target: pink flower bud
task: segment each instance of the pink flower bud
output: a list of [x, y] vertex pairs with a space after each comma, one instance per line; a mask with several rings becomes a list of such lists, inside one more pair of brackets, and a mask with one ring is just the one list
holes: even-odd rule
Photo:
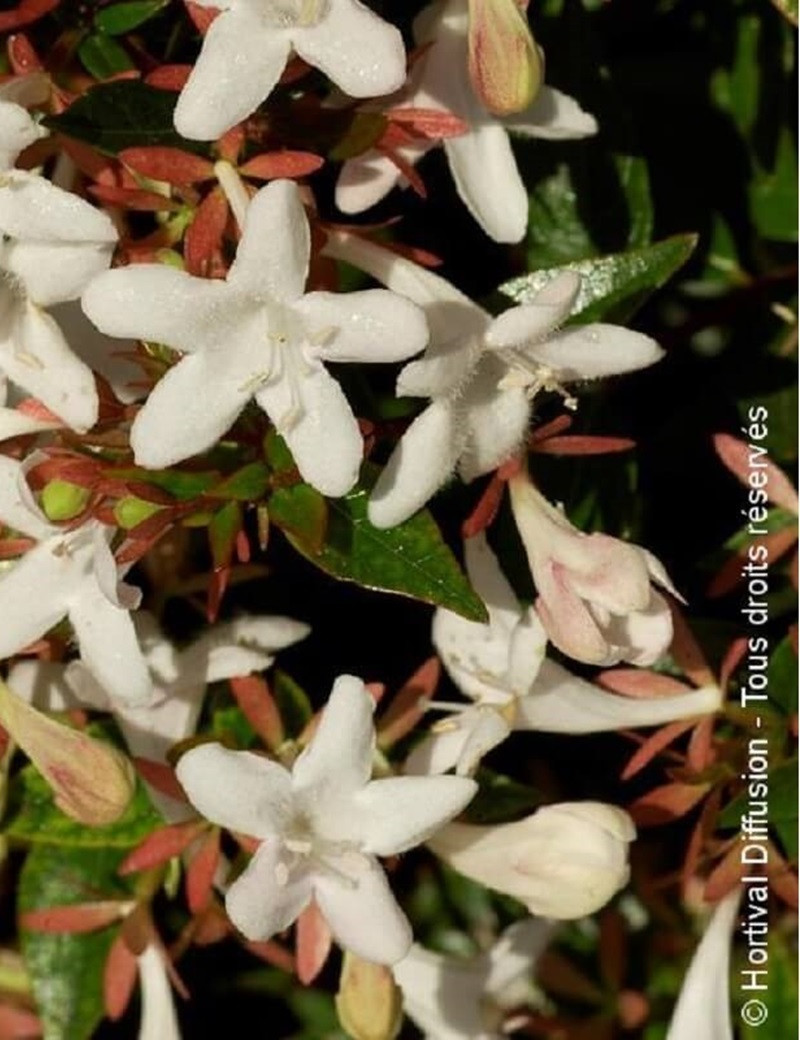
[[542, 56], [534, 40], [524, 12], [514, 0], [469, 0], [468, 55], [469, 73], [474, 90], [484, 106], [496, 116], [506, 116], [522, 111], [532, 103], [543, 82], [544, 74]]

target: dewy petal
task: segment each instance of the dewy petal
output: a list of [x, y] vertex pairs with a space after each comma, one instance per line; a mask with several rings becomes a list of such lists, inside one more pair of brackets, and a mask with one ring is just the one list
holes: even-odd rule
[[401, 853], [425, 841], [429, 836], [463, 810], [477, 791], [477, 783], [464, 777], [439, 776], [435, 777], [411, 777], [407, 776], [373, 780], [356, 793], [351, 801], [353, 835], [365, 852], [385, 856]]
[[732, 1040], [733, 1034], [730, 1005], [730, 954], [742, 891], [738, 887], [717, 905], [684, 979], [681, 990], [667, 1033], [666, 1040], [691, 1040], [702, 1036], [703, 1040]]
[[[59, 188], [43, 177], [20, 171], [13, 171], [6, 176], [0, 191], [0, 231], [14, 239], [50, 243], [78, 244], [83, 243], [112, 246], [116, 243], [118, 236], [112, 221], [106, 214], [77, 195]], [[66, 278], [72, 277], [68, 272], [64, 272]]]
[[97, 420], [98, 400], [94, 377], [90, 369], [74, 355], [54, 319], [31, 302], [21, 300], [15, 302], [7, 338], [0, 342], [0, 367], [10, 380], [37, 398], [68, 425], [79, 432], [84, 432], [91, 428]]
[[141, 1017], [138, 1040], [182, 1040], [165, 963], [166, 954], [151, 942], [137, 958], [137, 966], [141, 990]]
[[370, 522], [378, 528], [389, 528], [402, 522], [425, 505], [428, 500], [451, 476], [463, 448], [464, 432], [459, 426], [456, 404], [447, 399], [436, 399], [417, 417], [402, 437], [377, 481], [369, 500], [368, 511]]
[[458, 468], [462, 480], [469, 482], [494, 469], [519, 451], [523, 443], [528, 427], [531, 405], [523, 387], [510, 387], [500, 390], [497, 386], [501, 362], [496, 358], [484, 355], [474, 378], [466, 388], [461, 403], [467, 414], [467, 441]]
[[190, 801], [204, 818], [224, 828], [261, 839], [280, 834], [288, 818], [291, 808], [291, 776], [284, 767], [262, 756], [246, 751], [231, 751], [218, 744], [206, 743], [190, 750], [181, 757], [176, 768], [176, 774]]
[[226, 342], [231, 326], [231, 312], [240, 303], [222, 281], [194, 277], [169, 265], [147, 264], [118, 268], [97, 276], [82, 296], [82, 306], [85, 314], [102, 332], [110, 336], [139, 339], [161, 343], [184, 353], [191, 353]]
[[404, 774], [411, 776], [436, 776], [447, 772], [457, 766], [469, 741], [472, 730], [477, 721], [477, 707], [465, 705], [462, 712], [448, 717], [442, 724], [442, 728], [431, 730], [412, 751], [404, 763]]
[[280, 616], [254, 616], [215, 626], [205, 633], [180, 654], [175, 682], [181, 687], [194, 682], [208, 683], [263, 670], [268, 666], [275, 651], [299, 641], [307, 636], [310, 630], [304, 623]]
[[313, 292], [306, 295], [293, 308], [304, 316], [307, 335], [313, 344], [319, 343], [318, 352], [323, 359], [334, 362], [353, 362], [357, 361], [390, 362], [404, 360], [424, 349], [428, 338], [428, 330], [423, 311], [406, 298], [386, 290], [373, 289], [344, 294]]
[[614, 325], [596, 323], [567, 329], [551, 336], [544, 342], [529, 346], [525, 352], [531, 360], [549, 367], [563, 380], [593, 379], [634, 371], [654, 364], [664, 356], [664, 351], [654, 340], [642, 334]]
[[412, 941], [412, 933], [409, 923], [393, 896], [383, 871], [371, 856], [352, 854], [348, 857], [342, 856], [332, 861], [337, 873], [314, 873], [314, 894], [320, 909], [339, 944], [364, 959], [380, 964], [394, 964], [407, 953]]
[[117, 400], [128, 404], [146, 395], [143, 383], [145, 379], [144, 369], [127, 355], [133, 354], [137, 346], [133, 339], [121, 341], [106, 336], [88, 319], [77, 299], [54, 306], [49, 312], [60, 327], [72, 350], [81, 360], [108, 382]]
[[716, 712], [721, 706], [721, 691], [715, 687], [706, 687], [679, 695], [646, 699], [624, 697], [610, 692], [575, 676], [556, 662], [544, 659], [534, 687], [530, 694], [517, 700], [514, 728], [573, 734], [593, 733], [645, 726], [658, 726], [672, 721]]
[[588, 664], [608, 665], [619, 660], [613, 653], [606, 638], [584, 602], [572, 591], [559, 568], [554, 567], [549, 560], [534, 570], [534, 578], [540, 595], [535, 604], [537, 612], [549, 638], [557, 648], [567, 655]]
[[235, 926], [251, 941], [264, 941], [290, 926], [312, 899], [311, 879], [305, 870], [292, 870], [290, 860], [286, 857], [279, 840], [269, 839], [261, 844], [247, 868], [228, 890], [225, 901], [227, 913]]
[[503, 123], [510, 132], [523, 136], [553, 140], [563, 140], [581, 138], [597, 133], [598, 127], [597, 122], [593, 116], [585, 112], [573, 98], [551, 87], [542, 86], [531, 106], [516, 115], [504, 118]]
[[370, 779], [375, 743], [375, 732], [373, 722], [374, 705], [361, 680], [353, 676], [344, 675], [337, 678], [311, 742], [295, 762], [292, 774], [293, 784], [296, 790], [318, 789], [325, 794], [326, 789], [336, 796], [345, 796], [360, 789]]
[[524, 237], [528, 216], [528, 197], [517, 167], [507, 133], [501, 124], [486, 122], [481, 125], [475, 126], [470, 133], [444, 140], [444, 147], [458, 194], [474, 218], [488, 236], [500, 243], [517, 243]]
[[174, 122], [178, 133], [185, 138], [199, 140], [214, 140], [252, 113], [269, 95], [283, 72], [290, 50], [290, 36], [285, 30], [265, 27], [255, 12], [238, 3], [235, 8], [222, 13], [212, 23], [204, 39], [202, 49], [190, 76], [179, 97], [174, 113]]
[[562, 323], [569, 315], [580, 288], [581, 278], [576, 272], [564, 271], [549, 282], [536, 295], [531, 303], [510, 308], [494, 319], [485, 336], [486, 345], [492, 349], [503, 349], [517, 347], [543, 339]]
[[53, 538], [28, 551], [9, 571], [0, 576], [0, 614], [4, 618], [0, 629], [0, 658], [7, 658], [37, 640], [65, 616], [69, 600], [81, 580], [81, 574], [67, 555], [53, 551], [59, 543]]
[[297, 301], [302, 294], [307, 278], [310, 253], [310, 233], [308, 221], [295, 183], [288, 180], [277, 180], [259, 190], [248, 205], [244, 228], [234, 261], [227, 276], [228, 283], [237, 289], [257, 297], [266, 297], [283, 302]]
[[26, 536], [39, 541], [58, 534], [58, 529], [46, 522], [39, 513], [31, 508], [22, 496], [24, 473], [20, 463], [6, 456], [0, 456], [0, 522]]
[[622, 617], [614, 617], [607, 631], [609, 640], [620, 646], [624, 652], [621, 659], [640, 667], [646, 667], [656, 662], [667, 650], [672, 640], [673, 632], [672, 614], [664, 597], [653, 590], [648, 605], [644, 610], [632, 612]]
[[6, 246], [1, 265], [11, 274], [19, 278], [29, 299], [41, 307], [48, 307], [78, 298], [93, 278], [108, 268], [113, 250], [113, 244], [80, 243], [13, 240]]
[[319, 362], [307, 362], [290, 349], [283, 353], [283, 363], [289, 371], [287, 377], [269, 382], [256, 392], [256, 400], [267, 413], [286, 442], [302, 477], [324, 495], [334, 498], [345, 495], [356, 484], [363, 455], [363, 442], [359, 428], [346, 397], [338, 383]]
[[[345, 214], [354, 214], [360, 213], [375, 205], [387, 195], [402, 179], [401, 169], [386, 156], [374, 149], [356, 158], [347, 160], [343, 165], [338, 178], [335, 191], [336, 206]], [[426, 152], [426, 147], [408, 147], [398, 149], [399, 156], [413, 164]]]
[[406, 77], [406, 56], [400, 32], [356, 0], [329, 0], [327, 11], [318, 23], [312, 26], [295, 28], [291, 30], [292, 43], [297, 53], [310, 64], [321, 70], [344, 92], [353, 98], [378, 97], [393, 93], [403, 85]]

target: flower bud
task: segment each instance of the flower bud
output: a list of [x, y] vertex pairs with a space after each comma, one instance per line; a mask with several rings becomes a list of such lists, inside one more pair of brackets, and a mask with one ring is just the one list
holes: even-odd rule
[[163, 507], [134, 496], [126, 496], [117, 502], [113, 511], [115, 520], [123, 530], [130, 530], [159, 511]]
[[491, 113], [503, 117], [522, 111], [532, 103], [542, 85], [544, 76], [542, 56], [534, 40], [524, 12], [514, 0], [469, 0], [468, 67], [473, 89], [482, 103]]
[[398, 1035], [402, 1021], [402, 995], [389, 968], [362, 959], [346, 950], [341, 974], [339, 991], [336, 997], [336, 1007], [341, 1025], [353, 1040], [393, 1040]]
[[14, 695], [4, 683], [0, 682], [0, 721], [41, 773], [53, 790], [56, 804], [66, 815], [89, 826], [103, 826], [114, 822], [123, 815], [133, 796], [136, 776], [128, 759], [110, 745], [48, 717]]
[[88, 501], [90, 493], [87, 489], [75, 484], [57, 479], [48, 482], [42, 490], [41, 501], [42, 508], [48, 519], [55, 522], [69, 520], [80, 514], [84, 509]]
[[524, 903], [532, 914], [555, 919], [575, 919], [593, 913], [607, 903], [627, 882], [629, 876], [628, 845], [635, 837], [635, 829], [628, 814], [614, 806], [588, 801], [547, 806], [521, 821], [493, 826], [450, 824], [438, 831], [428, 844], [439, 857], [462, 874], [495, 890], [514, 897]]

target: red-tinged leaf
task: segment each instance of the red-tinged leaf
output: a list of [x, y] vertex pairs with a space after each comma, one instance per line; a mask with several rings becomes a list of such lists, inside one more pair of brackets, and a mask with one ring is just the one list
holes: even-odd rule
[[441, 267], [443, 261], [439, 256], [421, 248], [411, 246], [393, 241], [394, 242], [384, 244], [388, 250], [408, 259], [424, 267], [431, 268]]
[[670, 649], [671, 654], [688, 679], [697, 687], [715, 685], [715, 677], [705, 658], [704, 654], [688, 625], [681, 611], [671, 599], [670, 604], [673, 621], [673, 639]]
[[14, 10], [0, 13], [0, 32], [9, 32], [35, 22], [57, 6], [60, 0], [21, 0]]
[[691, 784], [676, 782], [657, 787], [634, 801], [629, 807], [629, 811], [636, 823], [645, 826], [653, 826], [670, 822], [687, 814], [703, 799], [710, 789], [710, 784]]
[[120, 152], [118, 157], [125, 165], [137, 173], [154, 180], [166, 182], [175, 185], [189, 185], [214, 178], [214, 165], [208, 160], [177, 148], [156, 146], [130, 147]]
[[607, 689], [624, 696], [635, 699], [653, 699], [684, 694], [691, 691], [690, 686], [674, 678], [650, 670], [634, 668], [616, 668], [599, 673], [597, 677], [598, 682]]
[[119, 935], [113, 942], [105, 963], [103, 982], [104, 1006], [108, 1017], [113, 1021], [120, 1019], [128, 1006], [137, 980], [137, 959], [128, 947], [123, 936]]
[[248, 563], [251, 559], [251, 546], [246, 532], [242, 529], [239, 533], [236, 539], [235, 548], [236, 559], [241, 563]]
[[295, 957], [297, 977], [305, 985], [310, 985], [317, 977], [322, 970], [332, 948], [332, 933], [316, 902], [313, 900], [302, 912], [297, 920]]
[[32, 1012], [22, 1008], [15, 1007], [10, 1004], [1, 1004], [0, 1009], [0, 1036], [5, 1040], [35, 1040], [43, 1035], [43, 1027], [37, 1016]]
[[419, 147], [419, 143], [413, 134], [403, 126], [397, 123], [386, 125], [377, 146], [388, 152], [393, 152], [399, 149], [411, 146]]
[[383, 748], [388, 748], [408, 734], [418, 723], [425, 713], [426, 703], [433, 695], [438, 685], [441, 673], [441, 665], [439, 659], [434, 656], [425, 661], [397, 693], [378, 724], [378, 743]]
[[605, 436], [569, 435], [565, 436], [552, 436], [536, 443], [533, 449], [536, 453], [563, 456], [587, 456], [623, 452], [635, 448], [636, 442], [628, 438]]
[[216, 828], [208, 834], [192, 857], [191, 861], [186, 871], [186, 883], [187, 899], [190, 910], [194, 914], [201, 912], [210, 900], [214, 880], [220, 860], [220, 853], [219, 832]]
[[767, 558], [774, 563], [798, 541], [798, 532], [794, 524], [772, 532], [755, 540], [739, 550], [726, 561], [709, 584], [706, 594], [711, 598], [717, 598], [727, 594], [737, 587], [744, 579], [742, 568], [749, 560], [750, 545], [764, 546], [767, 551]]
[[203, 277], [224, 277], [225, 270], [222, 254], [223, 239], [229, 216], [229, 207], [221, 188], [214, 188], [203, 200], [196, 211], [194, 217], [185, 234], [183, 251], [186, 268], [190, 273]]
[[731, 846], [728, 852], [711, 873], [705, 885], [704, 894], [705, 901], [711, 903], [717, 903], [738, 885], [743, 874], [743, 868], [740, 843], [736, 841]]
[[183, 0], [188, 14], [194, 24], [200, 33], [204, 35], [219, 12], [217, 9], [205, 7], [194, 3], [189, 0]]
[[244, 947], [261, 960], [288, 973], [295, 974], [295, 958], [290, 952], [274, 940], [269, 940], [265, 942], [257, 942], [247, 941], [243, 943]]
[[619, 993], [617, 1000], [617, 1014], [624, 1030], [640, 1030], [645, 1024], [650, 1014], [650, 1003], [645, 995], [637, 991], [626, 989]]
[[397, 167], [412, 189], [419, 197], [423, 199], [427, 197], [427, 191], [421, 177], [413, 165], [407, 161], [397, 152], [385, 147], [380, 142], [375, 148], [388, 158]]
[[138, 542], [145, 542], [149, 544], [161, 537], [176, 521], [181, 512], [186, 512], [186, 509], [182, 510], [176, 506], [168, 508], [163, 508], [140, 522], [129, 530], [128, 537], [132, 540]]
[[96, 931], [122, 919], [130, 908], [130, 904], [115, 900], [106, 900], [75, 905], [57, 906], [26, 912], [20, 915], [19, 922], [22, 928], [36, 932], [78, 934]]
[[245, 128], [241, 125], [233, 127], [228, 131], [218, 140], [216, 148], [218, 154], [220, 158], [229, 162], [234, 166], [238, 166], [238, 160], [246, 140]]
[[37, 71], [45, 71], [40, 59], [25, 33], [19, 33], [9, 37], [7, 41], [7, 53], [12, 70], [17, 75], [23, 75]]
[[797, 491], [787, 476], [766, 455], [761, 453], [758, 444], [752, 446], [728, 434], [720, 433], [714, 435], [713, 439], [715, 451], [724, 465], [745, 487], [749, 486], [750, 473], [757, 471], [765, 472], [767, 476], [766, 488], [769, 499], [772, 503], [797, 515], [800, 510]]
[[237, 677], [230, 680], [231, 689], [239, 707], [254, 730], [267, 747], [273, 750], [280, 746], [285, 738], [283, 725], [277, 705], [265, 680], [258, 676]]
[[462, 525], [461, 534], [464, 539], [474, 537], [489, 527], [493, 523], [502, 502], [505, 486], [505, 482], [495, 473], [487, 485], [472, 512]]
[[192, 940], [198, 946], [212, 945], [225, 939], [231, 934], [232, 926], [222, 908], [217, 903], [211, 903], [190, 923]]
[[16, 410], [21, 413], [27, 416], [44, 422], [53, 423], [63, 426], [63, 421], [39, 401], [34, 398], [25, 398], [16, 405]]
[[247, 177], [262, 180], [268, 180], [278, 178], [285, 178], [292, 179], [310, 175], [322, 167], [325, 161], [323, 157], [308, 152], [285, 150], [265, 153], [251, 159], [240, 168], [240, 173]]
[[185, 823], [167, 825], [151, 833], [125, 858], [118, 869], [119, 874], [123, 876], [159, 865], [182, 853], [200, 834], [205, 829], [205, 823], [198, 821], [190, 821]]
[[741, 637], [734, 640], [726, 652], [720, 667], [720, 687], [724, 693], [727, 689], [728, 684], [731, 677], [737, 669], [747, 650], [748, 646], [748, 641], [746, 637]]
[[711, 716], [707, 716], [697, 724], [691, 736], [687, 750], [687, 764], [693, 772], [700, 773], [710, 766], [715, 759], [712, 741], [715, 719]]
[[236, 501], [229, 501], [215, 513], [209, 525], [208, 530], [209, 541], [213, 564], [215, 569], [227, 568], [231, 563], [233, 556], [236, 539], [242, 527], [242, 511], [240, 503]]
[[469, 127], [465, 122], [450, 112], [433, 109], [406, 107], [388, 109], [385, 114], [392, 122], [410, 124], [417, 134], [426, 138], [437, 140], [462, 135], [469, 131]]
[[534, 450], [534, 446], [549, 438], [560, 434], [569, 429], [572, 425], [573, 421], [571, 417], [567, 415], [560, 415], [553, 420], [532, 431], [529, 437], [528, 444], [531, 449]]
[[181, 91], [185, 85], [192, 71], [192, 66], [187, 64], [169, 64], [163, 65], [149, 73], [144, 80], [147, 85], [160, 89], [174, 91]]
[[65, 137], [59, 137], [59, 146], [72, 160], [81, 172], [94, 181], [109, 183], [116, 183], [118, 169], [117, 164], [88, 145]]
[[796, 872], [783, 857], [771, 841], [768, 846], [769, 854], [767, 866], [767, 874], [771, 888], [784, 902], [794, 910], [798, 910], [798, 877]]
[[373, 701], [376, 706], [380, 703], [386, 691], [386, 687], [384, 683], [378, 682], [365, 682], [365, 689]]
[[213, 624], [217, 619], [224, 595], [230, 581], [231, 573], [231, 567], [215, 568], [210, 574], [207, 598], [206, 615], [208, 623]]
[[133, 538], [128, 538], [115, 553], [115, 559], [119, 565], [132, 564], [138, 562], [160, 539], [166, 533], [166, 529], [153, 534], [149, 539]]
[[176, 211], [180, 209], [181, 205], [178, 201], [157, 193], [143, 190], [99, 185], [93, 185], [88, 189], [90, 194], [101, 202], [107, 205], [121, 207], [132, 211], [147, 212]]
[[35, 546], [36, 542], [28, 538], [8, 538], [0, 542], [0, 560], [10, 559], [21, 555], [25, 553]]
[[638, 773], [675, 740], [684, 733], [693, 728], [696, 720], [690, 719], [688, 720], [678, 720], [664, 726], [645, 740], [627, 764], [621, 775], [621, 779], [628, 780]]
[[29, 471], [26, 475], [30, 483], [35, 487], [40, 487], [53, 480], [59, 480], [74, 484], [86, 489], [92, 489], [101, 476], [102, 472], [101, 464], [81, 456], [66, 454], [56, 454], [45, 458]]

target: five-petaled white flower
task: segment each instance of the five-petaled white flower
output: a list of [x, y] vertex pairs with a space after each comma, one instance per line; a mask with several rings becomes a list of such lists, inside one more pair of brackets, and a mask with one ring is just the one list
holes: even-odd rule
[[421, 351], [428, 337], [423, 313], [410, 301], [385, 290], [369, 290], [342, 295], [325, 292], [303, 293], [310, 255], [309, 226], [294, 183], [277, 180], [260, 191], [250, 203], [236, 257], [225, 281], [198, 278], [166, 265], [135, 265], [110, 271], [95, 279], [84, 295], [83, 306], [90, 319], [106, 334], [159, 341], [186, 354], [160, 381], [135, 419], [130, 436], [138, 464], [150, 467], [168, 466], [211, 447], [228, 429], [253, 396], [288, 443], [302, 476], [324, 494], [337, 498], [349, 491], [357, 480], [363, 449], [359, 428], [342, 390], [322, 362], [398, 361]]
[[402, 959], [412, 943], [409, 924], [395, 900], [376, 857], [397, 854], [418, 845], [464, 808], [477, 790], [474, 781], [457, 777], [405, 777], [370, 780], [375, 744], [372, 701], [360, 679], [344, 675], [337, 680], [311, 742], [295, 763], [291, 773], [279, 764], [249, 752], [234, 752], [210, 743], [191, 750], [180, 759], [176, 773], [189, 798], [202, 815], [216, 824], [258, 838], [261, 842], [248, 868], [227, 892], [226, 905], [231, 920], [250, 939], [263, 940], [288, 927], [314, 898], [341, 946], [372, 962], [390, 964]]
[[[511, 117], [498, 118], [487, 111], [475, 93], [468, 72], [467, 53], [468, 0], [448, 0], [446, 4], [425, 8], [415, 24], [415, 34], [419, 43], [429, 45], [412, 68], [409, 84], [397, 106], [450, 111], [468, 125], [468, 132], [442, 141], [459, 196], [487, 235], [501, 243], [519, 242], [524, 236], [528, 218], [528, 194], [517, 168], [509, 138], [509, 132], [525, 137], [559, 140], [585, 137], [597, 132], [597, 122], [571, 98], [552, 88], [542, 87], [529, 108]], [[382, 153], [372, 150], [344, 164], [336, 189], [337, 206], [345, 213], [359, 213], [381, 200], [403, 178], [400, 168]], [[436, 142], [399, 147], [400, 158], [415, 164]]]
[[488, 951], [467, 960], [444, 956], [414, 944], [405, 958], [392, 968], [397, 983], [402, 990], [404, 1011], [422, 1031], [426, 1040], [503, 1040], [502, 1024], [507, 1013], [533, 1002], [537, 994], [532, 981], [533, 971], [553, 932], [553, 924], [544, 920], [530, 917], [511, 924]]
[[577, 734], [595, 733], [633, 727], [657, 725], [719, 710], [723, 693], [714, 685], [679, 695], [628, 699], [577, 677], [545, 655], [547, 636], [534, 608], [521, 608], [483, 534], [465, 541], [465, 563], [471, 583], [486, 605], [489, 616], [488, 623], [471, 622], [445, 608], [435, 611], [432, 639], [447, 671], [460, 691], [475, 703], [448, 705], [449, 715], [436, 725], [405, 762], [407, 773], [441, 773], [455, 766], [459, 775], [473, 771], [482, 756], [503, 741], [514, 730], [533, 730]]
[[[17, 662], [9, 673], [9, 684], [15, 694], [44, 710], [59, 711], [74, 707], [89, 707], [113, 713], [132, 756], [166, 765], [168, 752], [176, 743], [194, 734], [208, 683], [266, 670], [274, 663], [274, 653], [306, 637], [309, 630], [304, 623], [280, 616], [252, 616], [213, 626], [185, 648], [179, 651], [160, 631], [154, 617], [141, 611], [133, 621], [153, 683], [153, 701], [144, 707], [114, 701], [85, 665], [79, 660], [68, 665], [37, 660]], [[151, 787], [150, 796], [168, 822], [175, 823], [194, 814], [185, 804]]]
[[130, 704], [147, 705], [153, 694], [151, 678], [137, 638], [129, 611], [138, 607], [140, 591], [120, 581], [125, 572], [117, 566], [108, 544], [111, 530], [93, 519], [69, 531], [50, 524], [37, 508], [25, 482], [23, 466], [0, 455], [0, 521], [38, 543], [0, 577], [0, 614], [4, 618], [0, 631], [0, 658], [10, 657], [41, 637], [66, 616], [70, 619], [78, 644], [82, 662], [112, 699]]
[[[42, 176], [10, 168], [21, 150], [41, 136], [40, 129], [24, 108], [0, 94], [0, 306], [0, 372], [43, 403], [71, 427], [84, 433], [97, 421], [98, 401], [93, 372], [71, 349], [63, 331], [48, 309], [78, 298], [91, 279], [108, 267], [118, 235], [109, 217], [84, 200], [50, 183]], [[22, 88], [10, 97], [26, 95]]]
[[205, 36], [201, 53], [179, 98], [174, 115], [176, 130], [187, 139], [214, 140], [253, 112], [275, 87], [293, 50], [307, 62], [321, 70], [346, 93], [356, 98], [384, 95], [399, 89], [406, 74], [405, 52], [399, 31], [356, 0], [195, 0], [200, 6], [221, 9]]
[[470, 481], [498, 466], [520, 448], [528, 426], [533, 396], [542, 389], [560, 389], [563, 383], [628, 372], [656, 363], [664, 352], [650, 337], [614, 325], [597, 323], [555, 331], [568, 317], [580, 287], [580, 276], [570, 270], [561, 273], [538, 292], [531, 303], [511, 308], [495, 319], [441, 277], [384, 249], [346, 232], [332, 232], [324, 251], [359, 267], [393, 290], [423, 306], [432, 338], [424, 357], [405, 366], [398, 379], [397, 394], [432, 398], [431, 403], [412, 423], [393, 452], [372, 493], [369, 505], [370, 520], [378, 527], [394, 527], [424, 505], [457, 468], [463, 480]]

